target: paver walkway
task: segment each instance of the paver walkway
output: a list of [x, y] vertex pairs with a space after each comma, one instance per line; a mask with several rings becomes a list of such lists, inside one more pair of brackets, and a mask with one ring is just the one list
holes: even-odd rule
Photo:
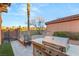
[[33, 51], [31, 50], [33, 50], [32, 47], [33, 46], [29, 46], [25, 47], [20, 43], [16, 40], [17, 41], [11, 41], [11, 43], [13, 50], [15, 56], [32, 56], [33, 55]]

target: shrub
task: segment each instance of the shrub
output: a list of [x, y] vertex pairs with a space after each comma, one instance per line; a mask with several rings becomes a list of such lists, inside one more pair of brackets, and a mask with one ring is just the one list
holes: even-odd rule
[[53, 36], [65, 37], [68, 37], [68, 32], [54, 32]]
[[79, 33], [69, 33], [69, 38], [73, 40], [79, 40]]
[[78, 33], [74, 32], [65, 32], [62, 31], [58, 32], [54, 32], [53, 36], [63, 37], [67, 37], [73, 40], [79, 40], [79, 33], [77, 32]]
[[38, 31], [34, 30], [35, 31], [31, 31], [31, 35], [40, 35], [42, 34]]

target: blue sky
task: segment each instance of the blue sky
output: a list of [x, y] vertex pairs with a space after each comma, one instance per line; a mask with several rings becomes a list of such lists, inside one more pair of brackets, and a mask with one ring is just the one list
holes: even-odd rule
[[[77, 3], [32, 3], [31, 6], [31, 19], [32, 19], [38, 16], [42, 16], [45, 20], [45, 22], [57, 19], [57, 18], [61, 18], [67, 16], [77, 14], [79, 14], [79, 4]], [[6, 26], [26, 26], [27, 24], [26, 25], [27, 21], [27, 4], [19, 3], [15, 3], [11, 4], [11, 5], [8, 9], [8, 13], [4, 13], [2, 14], [3, 24], [1, 25]]]

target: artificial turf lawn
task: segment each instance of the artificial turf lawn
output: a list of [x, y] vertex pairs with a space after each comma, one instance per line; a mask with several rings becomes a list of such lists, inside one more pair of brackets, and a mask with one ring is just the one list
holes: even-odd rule
[[7, 43], [3, 43], [0, 47], [0, 56], [13, 56], [14, 55], [13, 52], [11, 45], [11, 43], [9, 42]]

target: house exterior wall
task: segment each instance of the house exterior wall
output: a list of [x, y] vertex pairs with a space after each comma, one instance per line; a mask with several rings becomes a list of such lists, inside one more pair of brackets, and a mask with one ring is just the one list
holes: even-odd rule
[[58, 31], [62, 31], [75, 32], [79, 32], [79, 20], [74, 20], [72, 21], [64, 22], [51, 24], [47, 24], [47, 33], [48, 35], [52, 35], [54, 32]]
[[0, 46], [2, 43], [2, 38], [1, 35], [2, 37], [1, 33], [2, 35], [1, 30], [2, 20], [1, 13], [0, 16]]

